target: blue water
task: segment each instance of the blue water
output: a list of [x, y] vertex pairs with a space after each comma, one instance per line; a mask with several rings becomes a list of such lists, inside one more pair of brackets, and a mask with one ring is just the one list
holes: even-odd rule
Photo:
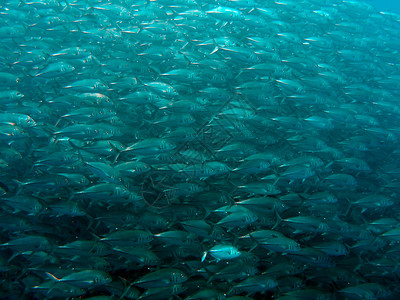
[[379, 11], [389, 12], [400, 13], [400, 1], [398, 0], [368, 0], [366, 1], [376, 7]]

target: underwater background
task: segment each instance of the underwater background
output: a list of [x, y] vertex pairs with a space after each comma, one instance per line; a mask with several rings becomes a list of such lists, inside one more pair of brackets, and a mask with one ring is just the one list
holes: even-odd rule
[[400, 97], [400, 18], [395, 6], [377, 8], [372, 1], [344, 0], [44, 0], [3, 0], [0, 7], [0, 299], [399, 299], [400, 217]]

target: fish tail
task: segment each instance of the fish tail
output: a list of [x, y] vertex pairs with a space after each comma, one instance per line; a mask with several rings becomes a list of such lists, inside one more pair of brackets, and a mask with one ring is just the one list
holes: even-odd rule
[[348, 203], [348, 207], [345, 214], [347, 217], [350, 212], [351, 214], [352, 206], [352, 205], [349, 199], [345, 197], [345, 199]]
[[213, 283], [213, 281], [215, 277], [215, 275], [211, 276], [210, 277], [207, 281], [207, 284], [210, 284], [212, 281]]
[[217, 45], [214, 49], [209, 55], [211, 55], [215, 53], [219, 50], [219, 48]]
[[48, 272], [46, 272], [46, 275], [52, 280], [58, 282], [61, 280], [52, 274]]
[[329, 168], [335, 161], [332, 161], [326, 165], [325, 168]]
[[277, 221], [276, 222], [272, 228], [273, 231], [282, 221], [282, 219], [279, 214], [277, 210], [275, 210], [276, 217]]
[[17, 188], [15, 194], [15, 195], [19, 195], [21, 193], [23, 188], [25, 184], [22, 182], [16, 179], [13, 179], [12, 181], [17, 184]]
[[205, 262], [204, 261], [208, 253], [207, 251], [204, 251], [203, 256], [202, 254], [201, 262]]
[[275, 186], [278, 182], [280, 179], [279, 175], [274, 182], [273, 181], [272, 187], [276, 187]]

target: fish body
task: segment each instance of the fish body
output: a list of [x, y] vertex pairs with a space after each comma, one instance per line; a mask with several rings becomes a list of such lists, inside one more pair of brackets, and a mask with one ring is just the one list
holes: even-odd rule
[[165, 268], [147, 274], [138, 279], [134, 284], [141, 287], [148, 288], [153, 288], [169, 286], [187, 281], [187, 275], [178, 269], [169, 268]]
[[216, 259], [218, 260], [216, 261], [223, 260], [229, 260], [234, 259], [240, 256], [242, 254], [241, 253], [236, 247], [231, 245], [220, 244], [213, 247], [209, 250], [205, 252], [204, 253], [202, 257], [202, 262], [204, 261], [207, 255], [208, 254], [209, 254]]
[[46, 273], [53, 281], [67, 283], [74, 286], [82, 288], [93, 287], [103, 285], [112, 281], [108, 274], [102, 271], [92, 270], [82, 270], [84, 271], [75, 272], [65, 276], [61, 278], [58, 278], [48, 272]]

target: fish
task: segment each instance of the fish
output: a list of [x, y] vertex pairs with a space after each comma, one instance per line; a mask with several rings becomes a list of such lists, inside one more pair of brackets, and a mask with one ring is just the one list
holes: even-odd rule
[[62, 277], [63, 278], [58, 278], [48, 272], [46, 273], [51, 280], [55, 280], [56, 282], [60, 282], [67, 283], [74, 286], [79, 287], [77, 288], [93, 287], [107, 283], [111, 282], [111, 277], [106, 273], [102, 271], [92, 270], [82, 270], [84, 271], [75, 272]]
[[186, 274], [178, 269], [169, 268], [165, 268], [147, 274], [143, 276], [134, 282], [134, 285], [141, 287], [145, 287], [157, 288], [169, 286], [185, 282], [188, 278]]
[[363, 0], [160, 0], [156, 1], [8, 0], [0, 3], [0, 200], [0, 289], [4, 299], [116, 298], [127, 299], [333, 299], [340, 298], [397, 299], [400, 295], [398, 284], [400, 171], [399, 82], [400, 16], [393, 12], [382, 12]]
[[209, 254], [215, 258], [218, 260], [216, 261], [223, 260], [229, 260], [234, 259], [240, 256], [242, 254], [241, 253], [236, 247], [231, 245], [219, 244], [220, 245], [216, 245], [207, 251], [205, 251], [202, 257], [202, 263], [206, 258], [207, 254]]

